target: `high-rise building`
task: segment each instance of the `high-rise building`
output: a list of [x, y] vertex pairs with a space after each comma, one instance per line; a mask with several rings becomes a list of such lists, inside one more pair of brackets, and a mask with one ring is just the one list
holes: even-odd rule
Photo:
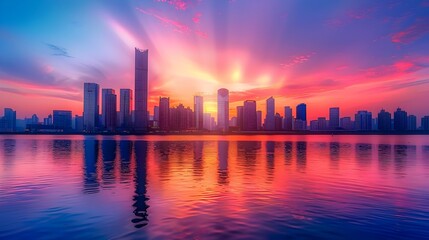
[[153, 120], [157, 122], [159, 122], [159, 106], [154, 106], [154, 113]]
[[237, 106], [237, 126], [239, 130], [244, 130], [243, 119], [244, 121], [243, 117], [243, 113], [244, 109], [243, 106]]
[[102, 94], [103, 92], [103, 103], [102, 101], [103, 109], [104, 111], [102, 115], [104, 120], [103, 125], [106, 129], [110, 131], [114, 131], [116, 129], [117, 111], [117, 97], [114, 90], [112, 89], [103, 89]]
[[257, 129], [257, 120], [256, 105], [256, 101], [252, 100], [246, 100], [244, 102], [242, 120], [243, 118], [243, 130], [246, 131], [256, 131]]
[[340, 111], [339, 107], [334, 107], [329, 109], [329, 129], [334, 130], [339, 128], [340, 127], [339, 123], [340, 117]]
[[378, 113], [378, 130], [383, 131], [391, 131], [392, 129], [391, 113], [388, 112], [383, 109]]
[[95, 83], [84, 83], [84, 110], [83, 114], [84, 122], [84, 129], [89, 132], [94, 131], [97, 129], [99, 120], [99, 85]]
[[57, 129], [61, 129], [64, 131], [71, 131], [72, 129], [72, 111], [62, 110], [53, 110], [53, 126]]
[[272, 96], [266, 100], [266, 112], [265, 125], [265, 130], [271, 131], [275, 130], [275, 100]]
[[201, 130], [203, 129], [203, 115], [204, 117], [203, 97], [201, 96], [194, 96], [194, 110], [195, 118], [194, 116], [195, 121], [195, 125], [196, 129]]
[[282, 129], [283, 117], [278, 113], [276, 113], [275, 118], [275, 126], [274, 130], [277, 131], [281, 131]]
[[326, 118], [327, 117], [319, 117], [317, 121], [317, 129], [323, 131], [323, 130], [327, 130], [328, 126], [328, 122]]
[[227, 132], [229, 129], [229, 92], [226, 88], [222, 88], [218, 90], [217, 99], [217, 116], [218, 130], [223, 132]]
[[284, 130], [289, 131], [293, 130], [292, 129], [293, 117], [292, 112], [292, 108], [288, 106], [285, 106], [284, 111], [284, 122], [283, 126]]
[[169, 98], [167, 97], [160, 97], [159, 100], [159, 126], [160, 130], [166, 131], [170, 130], [169, 125], [170, 117], [170, 113]]
[[15, 132], [16, 130], [16, 111], [12, 111], [14, 110], [10, 108], [4, 108], [4, 115], [1, 119], [0, 117], [0, 132]]
[[407, 124], [408, 126], [407, 119], [408, 121], [407, 113], [399, 108], [394, 112], [394, 130], [398, 131], [402, 131], [407, 130]]
[[344, 117], [340, 119], [340, 127], [345, 130], [353, 130], [354, 128], [354, 124], [352, 120], [351, 121], [351, 117]]
[[409, 115], [407, 121], [407, 130], [413, 131], [417, 130], [417, 119], [415, 115]]
[[306, 108], [306, 104], [304, 103], [300, 103], [302, 104], [297, 105], [296, 110], [296, 118], [294, 124], [294, 130], [306, 130], [307, 128]]
[[75, 124], [74, 130], [78, 132], [82, 132], [84, 130], [83, 125], [84, 127], [83, 122], [83, 116], [81, 116], [75, 115], [75, 120], [74, 118]]
[[124, 129], [130, 129], [132, 126], [132, 121], [131, 114], [133, 102], [133, 91], [130, 89], [120, 89], [120, 101], [119, 122], [119, 126]]
[[355, 115], [355, 129], [361, 131], [368, 131], [372, 130], [372, 113], [364, 110], [360, 110], [362, 111], [358, 111]]
[[257, 116], [257, 130], [261, 130], [262, 128], [262, 111], [258, 111], [256, 112]]
[[429, 116], [425, 116], [421, 118], [421, 129], [427, 131], [429, 131]]
[[148, 113], [147, 109], [148, 97], [148, 50], [142, 50], [135, 48], [135, 98], [134, 129], [138, 132], [143, 132], [147, 131], [148, 121]]
[[[53, 118], [51, 114], [49, 114], [47, 118], [44, 118], [43, 125], [53, 125]], [[83, 121], [83, 117], [82, 120]], [[81, 123], [83, 124], [83, 122]]]

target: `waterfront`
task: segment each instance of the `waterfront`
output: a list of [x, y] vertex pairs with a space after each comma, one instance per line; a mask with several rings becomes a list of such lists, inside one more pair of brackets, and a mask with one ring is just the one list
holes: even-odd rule
[[250, 136], [98, 136], [1, 135], [0, 140], [0, 239], [46, 238], [151, 239], [181, 239], [232, 238], [237, 239], [286, 238], [284, 237], [335, 239], [390, 238], [401, 239], [429, 237], [429, 138], [425, 136], [328, 136], [294, 135]]

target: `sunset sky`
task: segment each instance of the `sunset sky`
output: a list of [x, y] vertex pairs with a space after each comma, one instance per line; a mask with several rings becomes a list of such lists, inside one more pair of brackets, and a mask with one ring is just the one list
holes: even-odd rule
[[214, 113], [216, 109], [216, 90], [223, 87], [230, 90], [231, 115], [235, 115], [235, 107], [247, 99], [258, 100], [258, 110], [265, 110], [265, 99], [272, 96], [276, 99], [276, 110], [283, 115], [283, 107], [287, 105], [294, 107], [301, 102], [307, 103], [309, 119], [328, 115], [328, 107], [341, 107], [341, 116], [351, 116], [358, 110], [365, 109], [377, 114], [382, 107], [392, 113], [398, 106], [418, 116], [429, 115], [429, 1], [328, 0], [324, 1], [308, 0], [295, 1], [281, 0], [167, 0], [57, 1], [53, 0], [23, 1], [4, 0], [0, 2], [0, 108], [11, 107], [16, 110], [19, 118], [28, 117], [35, 113], [42, 119], [54, 109], [68, 109], [81, 116], [83, 107], [83, 82], [96, 82], [103, 88], [114, 88], [119, 95], [119, 88], [134, 88], [134, 47], [149, 49], [149, 65], [150, 111], [158, 103], [158, 96], [169, 96], [173, 106], [180, 102], [192, 107], [193, 95], [200, 94], [204, 96], [206, 111]]

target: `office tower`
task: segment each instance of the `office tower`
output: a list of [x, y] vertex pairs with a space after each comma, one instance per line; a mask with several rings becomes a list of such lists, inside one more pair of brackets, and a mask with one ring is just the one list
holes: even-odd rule
[[311, 131], [315, 131], [319, 130], [318, 127], [318, 120], [311, 120], [310, 122], [310, 126], [309, 126]]
[[170, 113], [169, 98], [167, 97], [160, 97], [159, 100], [159, 126], [160, 130], [167, 131], [169, 130]]
[[229, 92], [226, 88], [222, 88], [218, 90], [217, 99], [217, 116], [218, 130], [223, 132], [227, 132], [229, 129]]
[[243, 113], [244, 109], [243, 106], [237, 106], [237, 123], [236, 127], [237, 126], [239, 130], [244, 130], [243, 119], [244, 121], [243, 117]]
[[159, 122], [159, 106], [154, 106], [154, 113], [153, 120], [157, 122]]
[[398, 131], [402, 131], [407, 130], [407, 112], [404, 111], [399, 108], [394, 112], [394, 130]]
[[117, 97], [114, 90], [110, 89], [108, 89], [107, 93], [103, 94], [105, 98], [103, 104], [104, 110], [105, 110], [103, 114], [104, 119], [104, 123], [103, 124], [106, 129], [110, 131], [114, 131], [116, 129], [117, 111]]
[[409, 115], [407, 121], [407, 130], [409, 130], [413, 131], [417, 130], [417, 119], [415, 115]]
[[306, 130], [307, 126], [306, 109], [306, 104], [302, 103], [296, 106], [296, 118], [294, 124], [294, 130]]
[[378, 113], [378, 130], [383, 131], [388, 131], [392, 130], [392, 128], [391, 113], [388, 112], [383, 109]]
[[133, 91], [130, 89], [120, 89], [120, 99], [119, 120], [119, 126], [124, 129], [130, 129], [132, 126], [132, 121], [131, 114], [133, 102]]
[[53, 118], [51, 114], [49, 114], [47, 118], [44, 118], [43, 126], [44, 125], [53, 125]]
[[364, 110], [360, 110], [362, 111], [358, 111], [355, 115], [355, 129], [359, 131], [368, 131], [372, 130], [372, 113]]
[[12, 111], [14, 110], [10, 108], [4, 108], [4, 115], [1, 119], [0, 117], [0, 132], [15, 132], [16, 130], [16, 111]]
[[338, 128], [339, 128], [339, 126], [340, 112], [339, 107], [334, 107], [329, 109], [329, 129], [334, 130]]
[[283, 121], [283, 117], [278, 113], [276, 113], [275, 118], [275, 126], [274, 130], [277, 131], [281, 131], [282, 129]]
[[245, 131], [256, 131], [257, 129], [257, 120], [256, 105], [256, 101], [252, 100], [247, 100], [245, 101], [244, 102], [244, 106], [242, 107], [243, 111], [242, 115], [243, 127], [242, 129]]
[[97, 129], [99, 120], [99, 85], [95, 83], [84, 83], [84, 110], [83, 114], [84, 120], [84, 129], [87, 131], [94, 131]]
[[214, 126], [212, 120], [214, 118], [212, 118], [210, 113], [204, 113], [204, 122], [203, 120], [204, 129], [207, 130], [211, 131], [214, 130]]
[[344, 117], [340, 119], [340, 127], [345, 130], [353, 130], [354, 128], [354, 124], [352, 120], [351, 121], [351, 117]]
[[284, 111], [284, 122], [283, 126], [284, 130], [289, 131], [293, 130], [292, 129], [293, 116], [292, 115], [292, 108], [288, 106], [285, 106]]
[[63, 110], [53, 110], [53, 126], [57, 129], [61, 129], [64, 131], [70, 131], [72, 128], [72, 113], [71, 111]]
[[197, 130], [202, 130], [203, 128], [203, 116], [204, 112], [203, 103], [203, 97], [201, 96], [194, 96], [194, 108], [195, 118], [194, 116], [195, 122], [195, 126]]
[[257, 130], [261, 130], [262, 128], [262, 111], [257, 111]]
[[[111, 95], [115, 95], [115, 90], [113, 89], [102, 89], [101, 94], [102, 92], [102, 103], [101, 101], [102, 109], [102, 126], [105, 128], [107, 128], [107, 121], [111, 122], [111, 119], [107, 120], [113, 116], [107, 114], [106, 111], [108, 111], [109, 111], [109, 114], [111, 114], [112, 106], [111, 107], [112, 101], [111, 103], [112, 98]], [[107, 108], [111, 108], [108, 110], [107, 109]]]
[[429, 116], [425, 116], [421, 118], [421, 129], [427, 131], [429, 131]]
[[135, 48], [135, 98], [134, 129], [138, 132], [143, 132], [147, 131], [148, 121], [147, 107], [148, 99], [148, 50], [142, 50]]
[[39, 119], [37, 115], [35, 114], [33, 114], [31, 120], [31, 124], [33, 124], [37, 125], [39, 123]]
[[84, 130], [83, 125], [84, 127], [83, 122], [83, 116], [81, 116], [75, 115], [75, 120], [74, 118], [75, 124], [74, 130], [78, 132], [82, 132]]
[[[318, 126], [318, 130], [327, 130], [328, 126], [328, 122], [326, 118], [324, 117], [319, 117], [317, 121]], [[331, 127], [330, 125], [329, 127]]]
[[266, 130], [270, 131], [275, 130], [275, 101], [273, 97], [272, 96], [266, 100], [266, 109], [265, 126], [265, 130]]

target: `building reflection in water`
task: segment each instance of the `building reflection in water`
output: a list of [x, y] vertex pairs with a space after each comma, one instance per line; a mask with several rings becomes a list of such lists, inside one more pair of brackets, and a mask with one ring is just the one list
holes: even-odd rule
[[228, 167], [229, 144], [229, 141], [219, 141], [217, 142], [218, 146], [218, 183], [221, 184], [226, 184], [229, 182]]
[[5, 170], [8, 169], [9, 169], [16, 165], [13, 162], [15, 158], [16, 154], [16, 140], [14, 139], [4, 139], [3, 142], [3, 155], [4, 157], [0, 161], [4, 161], [3, 167], [4, 165]]
[[168, 141], [158, 141], [154, 143], [155, 153], [155, 158], [157, 162], [159, 165], [160, 177], [162, 181], [165, 181], [170, 179], [170, 164], [169, 160], [171, 152], [170, 151], [170, 142]]
[[52, 148], [54, 160], [61, 160], [65, 159], [70, 160], [72, 149], [71, 144], [72, 146], [72, 141], [70, 140], [53, 140], [53, 144]]
[[136, 162], [135, 173], [135, 194], [133, 198], [134, 204], [133, 203], [134, 210], [133, 212], [135, 216], [131, 221], [134, 223], [136, 228], [140, 228], [146, 226], [148, 223], [148, 209], [149, 207], [146, 202], [150, 199], [146, 197], [147, 191], [147, 157], [148, 143], [145, 141], [136, 141], [134, 151], [135, 149], [135, 158]]
[[393, 149], [394, 153], [394, 155], [395, 173], [400, 177], [405, 177], [405, 169], [408, 163], [406, 162], [416, 158], [416, 146], [414, 145], [394, 145]]
[[341, 147], [339, 142], [330, 142], [329, 147], [330, 163], [332, 168], [338, 169], [340, 157], [340, 151]]
[[84, 147], [84, 187], [83, 192], [89, 194], [99, 192], [99, 183], [97, 177], [97, 164], [99, 148], [99, 141], [97, 140], [87, 139], [83, 141]]
[[114, 184], [115, 176], [114, 171], [116, 155], [116, 140], [103, 140], [101, 145], [102, 147], [103, 170], [102, 174], [103, 186], [110, 187], [108, 186]]
[[300, 141], [296, 143], [296, 153], [297, 169], [300, 173], [301, 172], [305, 171], [306, 167], [307, 159], [307, 142], [302, 142]]
[[237, 144], [237, 150], [238, 152], [237, 156], [240, 167], [243, 167], [247, 175], [252, 174], [254, 174], [257, 162], [257, 152], [260, 150], [261, 146], [261, 142], [259, 141], [238, 141]]
[[293, 153], [293, 143], [290, 141], [286, 141], [288, 142], [284, 142], [284, 147], [285, 161], [285, 165], [289, 166], [292, 165]]
[[378, 147], [378, 157], [379, 169], [381, 173], [386, 173], [389, 168], [390, 163], [391, 165], [392, 157], [392, 146], [389, 144], [379, 144]]
[[368, 168], [371, 163], [372, 157], [372, 144], [362, 143], [357, 143], [355, 146], [356, 154], [356, 158], [355, 158], [360, 166], [364, 168]]
[[120, 182], [123, 183], [128, 183], [132, 174], [130, 165], [132, 157], [132, 152], [133, 142], [129, 140], [122, 140], [119, 142], [120, 154], [121, 161], [120, 164]]
[[273, 179], [274, 170], [275, 164], [275, 142], [273, 141], [267, 141], [266, 144], [266, 161], [267, 179], [268, 181], [272, 181]]
[[194, 180], [199, 181], [203, 179], [203, 150], [204, 142], [202, 141], [194, 141], [193, 144], [193, 172]]

